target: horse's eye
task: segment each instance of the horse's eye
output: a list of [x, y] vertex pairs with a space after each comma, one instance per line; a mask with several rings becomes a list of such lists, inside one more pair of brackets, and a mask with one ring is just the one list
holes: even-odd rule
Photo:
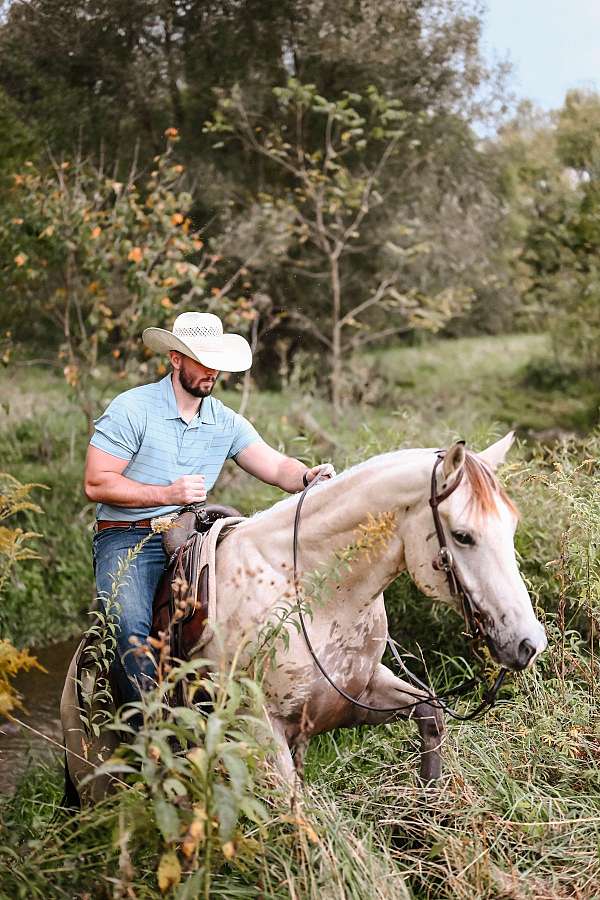
[[473, 538], [469, 533], [461, 531], [453, 531], [452, 536], [457, 543], [464, 546], [472, 546], [475, 542]]

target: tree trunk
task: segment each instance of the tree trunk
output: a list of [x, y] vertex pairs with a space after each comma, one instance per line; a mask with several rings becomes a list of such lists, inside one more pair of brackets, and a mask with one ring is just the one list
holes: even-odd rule
[[341, 348], [341, 327], [340, 323], [341, 309], [341, 290], [339, 272], [339, 259], [334, 253], [330, 258], [332, 299], [332, 342], [331, 381], [332, 417], [334, 425], [338, 424], [341, 411], [341, 383], [342, 371]]

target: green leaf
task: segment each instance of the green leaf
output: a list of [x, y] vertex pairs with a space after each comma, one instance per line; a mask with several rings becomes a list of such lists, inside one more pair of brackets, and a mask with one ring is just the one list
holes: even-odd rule
[[159, 829], [165, 841], [169, 842], [173, 842], [179, 839], [181, 830], [179, 816], [176, 808], [161, 795], [154, 798], [153, 805], [156, 822]]
[[219, 743], [222, 739], [224, 730], [224, 724], [217, 714], [213, 714], [209, 716], [206, 729], [205, 744], [206, 750], [209, 755], [213, 755], [214, 754]]
[[163, 784], [163, 789], [168, 798], [187, 796], [187, 790], [184, 784], [176, 778], [167, 778]]
[[241, 798], [247, 788], [249, 776], [247, 765], [233, 750], [233, 744], [231, 751], [222, 753], [221, 759], [228, 772], [233, 789], [237, 797]]
[[215, 806], [217, 817], [219, 821], [219, 830], [220, 838], [223, 843], [229, 840], [232, 836], [238, 819], [240, 807], [232, 790], [228, 787], [222, 784], [217, 783], [214, 787]]
[[202, 870], [198, 870], [191, 875], [188, 879], [179, 884], [174, 896], [175, 900], [196, 900], [200, 895], [204, 879], [204, 874]]

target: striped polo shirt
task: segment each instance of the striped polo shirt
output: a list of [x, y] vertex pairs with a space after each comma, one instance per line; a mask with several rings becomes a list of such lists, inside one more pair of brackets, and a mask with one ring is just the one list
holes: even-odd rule
[[[213, 487], [226, 460], [234, 457], [249, 445], [261, 439], [254, 427], [243, 417], [212, 396], [203, 398], [198, 412], [188, 425], [182, 418], [178, 410], [170, 374], [158, 382], [133, 388], [117, 396], [95, 423], [95, 431], [90, 441], [91, 445], [116, 457], [129, 461], [122, 474], [128, 478], [146, 484], [167, 485], [184, 475], [203, 474], [207, 491]], [[166, 514], [177, 510], [176, 506], [126, 508], [100, 503], [97, 507], [97, 518], [102, 520], [133, 521]]]

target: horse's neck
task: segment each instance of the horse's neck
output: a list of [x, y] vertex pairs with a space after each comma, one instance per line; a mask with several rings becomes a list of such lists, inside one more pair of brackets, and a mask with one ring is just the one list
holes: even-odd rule
[[[351, 591], [354, 585], [362, 585], [362, 595], [375, 596], [404, 567], [403, 544], [403, 518], [409, 508], [426, 495], [431, 468], [429, 450], [407, 450], [376, 457], [309, 491], [302, 508], [299, 538], [299, 553], [300, 567], [303, 575], [337, 566], [340, 574], [336, 581], [341, 587]], [[255, 537], [258, 542], [268, 540], [273, 552], [291, 554], [293, 539], [293, 522], [297, 504], [289, 499], [256, 518], [257, 531]]]

